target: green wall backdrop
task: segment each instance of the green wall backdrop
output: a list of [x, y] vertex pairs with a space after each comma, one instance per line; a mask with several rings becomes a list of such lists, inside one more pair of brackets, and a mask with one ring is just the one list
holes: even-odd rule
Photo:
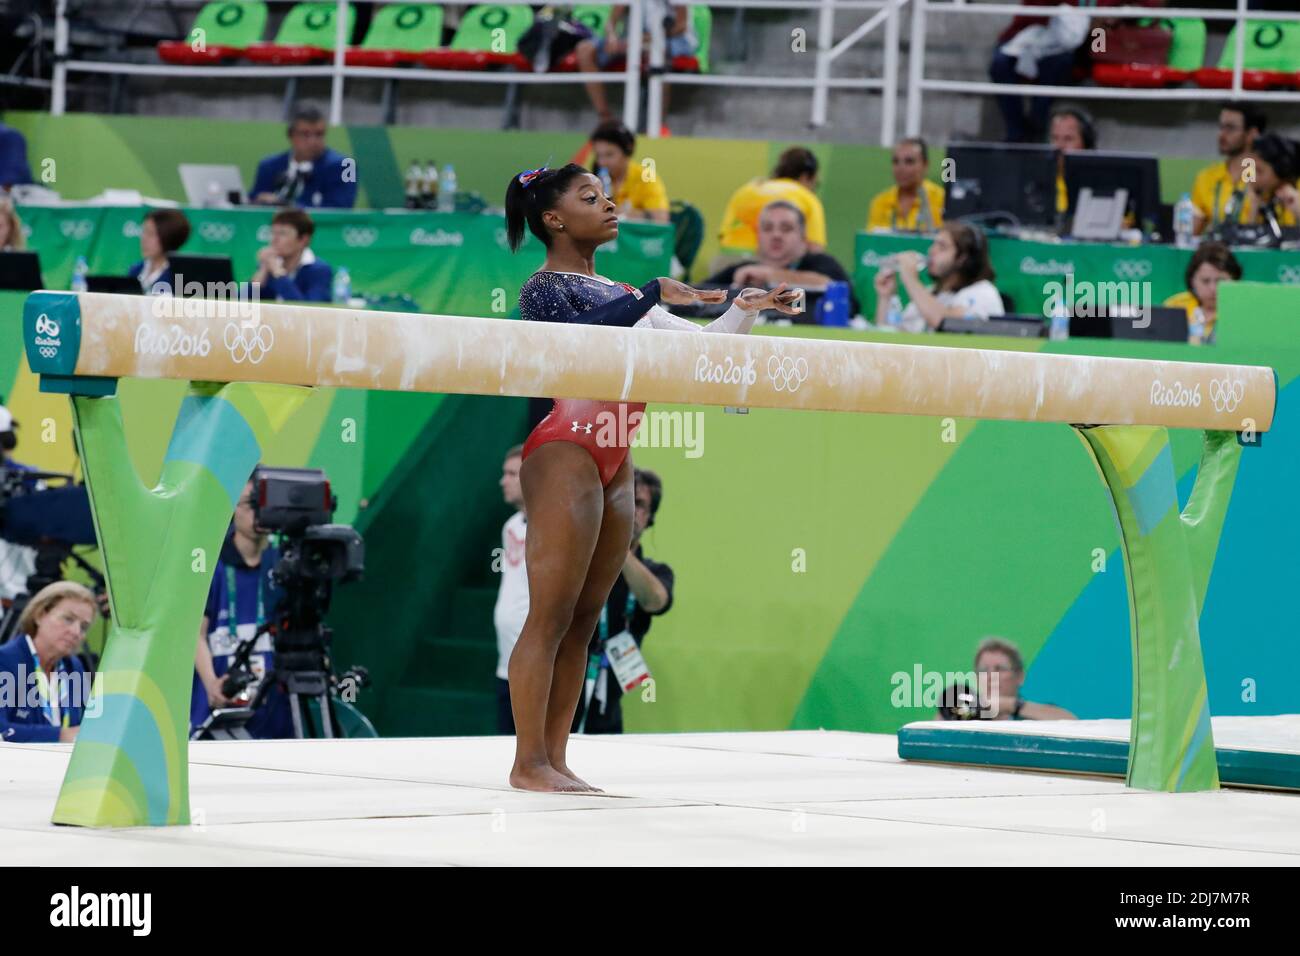
[[[833, 728], [888, 731], [928, 711], [893, 705], [894, 674], [969, 670], [975, 642], [993, 632], [1018, 641], [1030, 663], [1028, 693], [1086, 716], [1126, 716], [1130, 704], [1127, 605], [1115, 523], [1098, 478], [1071, 429], [1055, 426], [900, 417], [662, 407], [703, 416], [703, 455], [688, 458], [683, 448], [638, 448], [633, 457], [665, 478], [664, 509], [645, 543], [649, 555], [673, 564], [678, 580], [673, 611], [656, 622], [645, 647], [658, 682], [655, 703], [627, 700], [627, 725], [634, 730]], [[367, 580], [339, 591], [335, 616], [339, 664], [365, 663], [377, 680], [360, 701], [385, 733], [488, 732], [492, 725], [492, 553], [507, 515], [496, 484], [501, 452], [525, 433], [524, 404], [518, 399], [321, 391], [308, 402], [271, 463], [325, 467], [341, 497], [339, 520], [355, 522], [368, 538]], [[1265, 714], [1300, 710], [1296, 681], [1300, 520], [1288, 503], [1300, 466], [1296, 424], [1300, 290], [1243, 283], [1223, 289], [1220, 343], [1212, 349], [1163, 344], [946, 339], [943, 344], [1265, 364], [1277, 368], [1281, 393], [1276, 429], [1245, 455], [1206, 602], [1202, 630], [1214, 714]], [[249, 176], [256, 158], [283, 144], [280, 126], [12, 114], [5, 118], [28, 133], [34, 169], [45, 154], [57, 159], [60, 191], [81, 199], [111, 184], [180, 199], [174, 164], [182, 160], [237, 161]], [[382, 129], [391, 163], [428, 158], [455, 162], [467, 187], [494, 196], [505, 176], [523, 166], [568, 159], [582, 136]], [[23, 425], [19, 459], [63, 471], [75, 468], [66, 398], [39, 394], [19, 349], [20, 294], [0, 294], [0, 391]], [[784, 144], [669, 140], [650, 145], [671, 193], [697, 201], [714, 222], [733, 184], [763, 172]], [[869, 195], [888, 180], [881, 150], [827, 146], [824, 194], [833, 222], [832, 248], [848, 259]], [[182, 389], [176, 383], [122, 382], [131, 459], [146, 482], [155, 478]], [[1189, 489], [1200, 436], [1176, 432], [1173, 445], [1182, 493]], [[800, 328], [796, 334], [871, 340], [875, 333]], [[54, 423], [54, 441], [40, 441], [45, 419]], [[1106, 571], [1093, 571], [1096, 549], [1106, 556]]]

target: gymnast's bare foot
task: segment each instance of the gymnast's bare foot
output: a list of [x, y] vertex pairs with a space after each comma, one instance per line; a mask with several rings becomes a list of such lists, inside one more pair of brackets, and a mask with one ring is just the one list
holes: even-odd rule
[[509, 781], [512, 787], [523, 790], [539, 792], [589, 792], [591, 787], [561, 773], [548, 765], [529, 767], [522, 767], [515, 765], [510, 774]]
[[579, 784], [587, 791], [597, 793], [605, 793], [602, 789], [594, 787], [583, 780], [570, 770], [566, 765], [562, 764], [558, 766], [553, 765], [555, 770], [564, 776]]

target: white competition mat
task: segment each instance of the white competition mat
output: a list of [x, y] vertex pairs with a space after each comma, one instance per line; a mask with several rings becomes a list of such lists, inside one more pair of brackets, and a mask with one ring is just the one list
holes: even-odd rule
[[947, 867], [962, 859], [991, 864], [1140, 865], [1300, 865], [1300, 795], [1229, 790], [1198, 794], [1157, 794], [1128, 790], [1121, 781], [997, 770], [915, 764], [899, 760], [895, 736], [813, 731], [577, 737], [570, 744], [570, 764], [577, 773], [616, 796], [530, 794], [511, 790], [506, 781], [515, 742], [503, 737], [191, 743], [191, 826], [106, 831], [54, 826], [48, 822], [70, 753], [69, 745], [0, 745], [0, 865], [487, 865], [898, 864]]

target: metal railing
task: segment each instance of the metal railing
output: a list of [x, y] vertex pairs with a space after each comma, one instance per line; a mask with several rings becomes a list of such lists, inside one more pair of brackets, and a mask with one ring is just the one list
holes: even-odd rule
[[1013, 16], [1017, 15], [1050, 16], [1055, 8], [996, 3], [968, 3], [963, 0], [913, 0], [905, 128], [907, 136], [920, 135], [924, 93], [928, 91], [975, 95], [1021, 95], [1119, 100], [1204, 101], [1240, 99], [1247, 92], [1251, 100], [1300, 102], [1300, 92], [1243, 90], [1243, 80], [1246, 20], [1300, 22], [1300, 13], [1273, 13], [1246, 10], [1246, 0], [1237, 0], [1236, 11], [1136, 7], [1076, 8], [1094, 11], [1096, 16], [1111, 19], [1193, 19], [1234, 22], [1236, 49], [1231, 88], [1225, 89], [1130, 89], [1118, 87], [1063, 86], [1028, 84], [1007, 84], [979, 81], [927, 79], [924, 74], [927, 19], [931, 14]]
[[[669, 73], [664, 23], [645, 19], [646, 0], [629, 0], [628, 36], [650, 33], [646, 134], [657, 138], [663, 125], [664, 85], [721, 86], [739, 89], [787, 88], [811, 90], [810, 126], [826, 126], [830, 90], [880, 91], [881, 99], [880, 145], [889, 146], [895, 141], [898, 110], [901, 12], [911, 4], [904, 126], [907, 136], [919, 135], [925, 94], [1065, 96], [1088, 99], [1176, 101], [1240, 99], [1246, 91], [1243, 86], [1246, 21], [1300, 22], [1300, 13], [1274, 13], [1246, 10], [1246, 0], [1238, 0], [1234, 11], [1137, 7], [1083, 8], [1109, 19], [1195, 19], [1234, 22], [1236, 54], [1230, 89], [1135, 89], [1073, 85], [1003, 84], [986, 81], [927, 78], [925, 74], [927, 25], [931, 15], [1050, 16], [1055, 8], [1004, 3], [976, 3], [959, 0], [677, 0], [678, 5], [787, 12], [802, 9], [817, 12], [816, 45], [812, 76]], [[557, 84], [580, 85], [594, 80], [624, 85], [623, 120], [629, 128], [639, 127], [642, 44], [630, 43], [622, 72], [575, 73], [496, 72], [350, 66], [344, 61], [347, 47], [345, 0], [339, 0], [332, 64], [309, 66], [179, 66], [68, 59], [67, 0], [56, 0], [51, 113], [65, 113], [68, 73], [193, 77], [260, 78], [330, 77], [331, 83], [329, 118], [332, 126], [343, 123], [345, 86], [351, 78], [426, 82], [537, 85]], [[883, 25], [883, 62], [881, 76], [831, 77], [834, 62]], [[845, 10], [870, 10], [874, 14], [836, 43], [834, 39], [835, 12]], [[1300, 102], [1300, 92], [1248, 91], [1251, 100]], [[172, 0], [173, 4], [199, 5], [203, 0]], [[444, 0], [405, 0], [414, 3], [441, 4]]]
[[[665, 62], [666, 40], [663, 22], [645, 22], [645, 0], [629, 0], [627, 36], [640, 36], [645, 28], [651, 35], [647, 97], [647, 135], [657, 137], [663, 124], [663, 85], [726, 86], [739, 89], [787, 88], [812, 90], [811, 124], [825, 126], [830, 89], [879, 90], [883, 97], [881, 145], [894, 143], [898, 99], [899, 11], [913, 0], [684, 0], [679, 5], [778, 11], [805, 9], [818, 11], [817, 45], [812, 77], [669, 73]], [[372, 79], [426, 82], [538, 85], [543, 84], [581, 85], [593, 81], [624, 84], [623, 120], [631, 130], [639, 127], [642, 44], [630, 43], [622, 72], [570, 73], [495, 72], [351, 66], [344, 61], [348, 43], [345, 0], [337, 0], [336, 31], [332, 62], [328, 65], [300, 66], [189, 66], [69, 59], [67, 0], [56, 0], [55, 58], [50, 113], [61, 116], [67, 109], [67, 80], [69, 73], [151, 76], [291, 79], [299, 77], [329, 77], [331, 81], [329, 119], [332, 126], [343, 123], [345, 87], [348, 80]], [[884, 23], [885, 49], [883, 76], [832, 78], [831, 65], [849, 49]], [[836, 44], [833, 35], [836, 10], [873, 10], [876, 14]], [[199, 6], [203, 0], [172, 0], [172, 4]], [[412, 3], [442, 4], [444, 0], [405, 0]]]

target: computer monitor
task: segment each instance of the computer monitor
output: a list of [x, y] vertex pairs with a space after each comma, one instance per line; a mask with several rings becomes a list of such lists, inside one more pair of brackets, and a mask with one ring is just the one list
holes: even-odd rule
[[129, 276], [111, 275], [86, 275], [87, 291], [101, 293], [124, 294], [142, 294], [143, 290], [138, 279]]
[[222, 207], [246, 202], [239, 168], [233, 165], [217, 164], [192, 164], [182, 163], [178, 168], [189, 206], [197, 207]]
[[952, 177], [945, 176], [944, 220], [977, 218], [991, 223], [1001, 216], [1014, 225], [1048, 227], [1056, 225], [1056, 153], [1047, 145], [961, 142], [948, 145], [946, 160], [951, 160]]
[[31, 291], [43, 288], [44, 284], [42, 279], [38, 253], [10, 251], [0, 253], [0, 290]]
[[1041, 316], [1004, 315], [985, 319], [955, 318], [946, 318], [941, 321], [937, 331], [946, 333], [991, 335], [1009, 337], [1037, 338], [1047, 335], [1047, 325]]
[[1069, 337], [1088, 337], [1151, 341], [1187, 342], [1189, 331], [1186, 310], [1182, 308], [1158, 306], [1150, 308], [1149, 315], [1139, 320], [1131, 314], [1105, 311], [1098, 315], [1070, 317]]
[[1157, 231], [1161, 220], [1159, 175], [1157, 157], [1146, 154], [1094, 151], [1067, 152], [1064, 157], [1064, 174], [1068, 196], [1067, 220], [1072, 221], [1077, 208], [1080, 189], [1089, 188], [1094, 196], [1111, 196], [1121, 189], [1127, 192], [1127, 211], [1133, 215], [1137, 227], [1146, 233]]
[[184, 288], [195, 282], [200, 283], [206, 291], [216, 284], [228, 284], [234, 282], [233, 264], [229, 256], [204, 256], [171, 254], [168, 259], [175, 278], [175, 294], [179, 297], [185, 294]]

